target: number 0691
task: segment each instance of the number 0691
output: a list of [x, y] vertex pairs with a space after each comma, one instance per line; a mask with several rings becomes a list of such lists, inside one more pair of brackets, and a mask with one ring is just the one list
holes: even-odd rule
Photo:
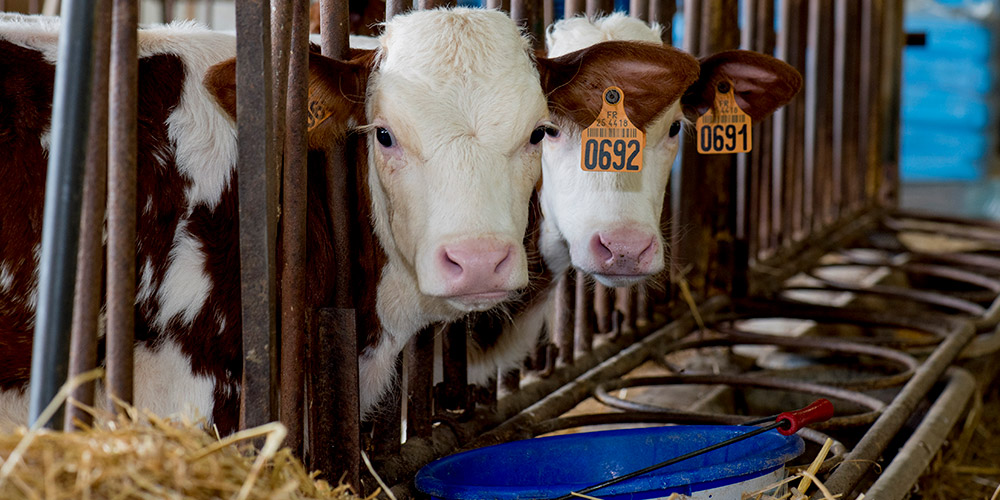
[[740, 125], [732, 124], [723, 125], [721, 124], [702, 126], [699, 131], [698, 144], [699, 153], [722, 153], [745, 152], [750, 149], [749, 126], [745, 123]]

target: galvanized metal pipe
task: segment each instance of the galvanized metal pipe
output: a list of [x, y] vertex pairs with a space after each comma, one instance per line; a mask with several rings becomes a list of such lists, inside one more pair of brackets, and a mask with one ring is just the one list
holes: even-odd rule
[[852, 450], [845, 458], [845, 462], [824, 483], [833, 494], [847, 495], [879, 456], [906, 421], [926, 394], [973, 336], [974, 330], [971, 323], [950, 318], [948, 322], [952, 324], [952, 332], [921, 366]]
[[137, 166], [137, 121], [138, 85], [137, 40], [138, 6], [132, 0], [114, 0], [111, 62], [109, 143], [114, 145], [109, 154], [108, 177], [107, 309], [106, 352], [108, 408], [115, 408], [114, 398], [129, 403], [133, 402], [134, 340], [135, 294], [136, 290], [135, 267]]
[[[72, 0], [65, 3], [62, 10], [62, 26], [58, 44], [59, 59], [56, 65], [51, 133], [51, 145], [48, 167], [39, 271], [38, 293], [32, 359], [29, 411], [29, 422], [33, 425], [66, 380], [73, 309], [73, 298], [80, 230], [79, 226], [84, 165], [89, 134], [89, 121], [93, 51], [95, 0]], [[45, 426], [61, 428], [64, 416], [61, 410]]]
[[[77, 273], [69, 374], [71, 379], [97, 366], [97, 348], [98, 318], [101, 305], [101, 292], [103, 263], [102, 238], [107, 186], [108, 132], [108, 83], [110, 30], [96, 30], [94, 42], [94, 62], [90, 118], [90, 139], [88, 144], [82, 204], [80, 249], [77, 258]], [[87, 427], [92, 421], [91, 414], [71, 404], [66, 411], [64, 429], [74, 429], [74, 419]], [[89, 406], [94, 406], [94, 383], [86, 383], [76, 388], [71, 395], [79, 403]], [[96, 0], [95, 17], [103, 21], [111, 18], [111, 0]]]
[[976, 380], [968, 371], [953, 366], [945, 376], [947, 380], [947, 384], [916, 429], [875, 482], [865, 493], [866, 498], [885, 500], [899, 500], [907, 498], [913, 486], [927, 468], [940, 449], [948, 435], [963, 413], [975, 389]]
[[305, 374], [302, 360], [306, 358], [306, 241], [307, 151], [308, 143], [306, 129], [308, 99], [309, 17], [309, 0], [296, 0], [291, 3], [292, 21], [287, 89], [286, 125], [282, 175], [282, 220], [281, 343], [280, 401], [279, 418], [289, 431], [284, 443], [298, 455], [302, 457], [304, 437], [304, 396]]

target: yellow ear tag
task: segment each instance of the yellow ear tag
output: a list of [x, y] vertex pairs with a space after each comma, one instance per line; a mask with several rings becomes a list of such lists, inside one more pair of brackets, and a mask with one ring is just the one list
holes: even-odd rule
[[602, 109], [593, 123], [583, 131], [581, 149], [581, 169], [588, 172], [638, 172], [642, 170], [643, 162], [643, 149], [645, 145], [645, 133], [633, 125], [626, 115], [624, 103], [625, 96], [622, 90], [614, 85], [606, 89], [602, 95]]
[[313, 100], [313, 90], [310, 85], [308, 100], [307, 132], [310, 132], [333, 114], [333, 109], [326, 106], [317, 100]]
[[752, 126], [750, 117], [740, 109], [736, 102], [732, 84], [725, 80], [718, 84], [713, 107], [696, 120], [697, 142], [697, 151], [702, 154], [721, 154], [750, 152], [752, 145]]

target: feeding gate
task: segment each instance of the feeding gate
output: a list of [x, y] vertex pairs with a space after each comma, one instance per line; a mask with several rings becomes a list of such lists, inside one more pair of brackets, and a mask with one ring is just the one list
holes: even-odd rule
[[[802, 433], [813, 444], [834, 438], [833, 452], [819, 472], [830, 492], [848, 497], [903, 498], [936, 452], [960, 415], [978, 382], [981, 389], [996, 376], [989, 359], [1000, 345], [1000, 260], [990, 251], [1000, 240], [1000, 225], [897, 211], [903, 1], [814, 0], [685, 2], [633, 0], [627, 7], [633, 17], [660, 23], [667, 44], [681, 31], [682, 49], [699, 58], [737, 47], [775, 55], [801, 72], [804, 84], [792, 101], [752, 129], [752, 152], [735, 155], [699, 155], [693, 126], [685, 131], [681, 160], [665, 196], [663, 215], [667, 270], [645, 285], [616, 290], [572, 269], [552, 285], [547, 339], [531, 352], [522, 369], [504, 373], [486, 387], [468, 384], [468, 348], [478, 335], [500, 335], [503, 322], [484, 314], [425, 328], [409, 342], [391, 369], [397, 382], [369, 421], [359, 420], [358, 342], [372, 326], [373, 298], [353, 285], [372, 272], [365, 251], [374, 245], [368, 210], [357, 203], [365, 181], [351, 165], [357, 159], [350, 140], [317, 150], [308, 143], [308, 2], [236, 2], [236, 118], [239, 146], [239, 242], [243, 369], [239, 426], [280, 420], [290, 429], [286, 443], [314, 467], [370, 492], [376, 486], [359, 459], [364, 449], [382, 478], [399, 496], [416, 496], [412, 481], [420, 467], [453, 451], [586, 426], [627, 423], [737, 423], [797, 406], [818, 395], [832, 399], [839, 409], [834, 419]], [[71, 375], [97, 365], [102, 261], [100, 231], [107, 197], [106, 359], [108, 392], [130, 402], [136, 267], [131, 241], [135, 241], [136, 6], [130, 1], [67, 2], [61, 36], [78, 40], [60, 61], [77, 69], [56, 75], [54, 125], [52, 150], [49, 182], [83, 195], [83, 206], [71, 196], [46, 200], [63, 225], [42, 243], [42, 269], [65, 270], [40, 285], [31, 418], [65, 380], [67, 359], [74, 359]], [[349, 60], [349, 27], [383, 20], [381, 11], [332, 0], [319, 2], [319, 48], [325, 56]], [[612, 2], [490, 1], [486, 7], [506, 9], [542, 48], [546, 27], [557, 17], [613, 11]], [[307, 275], [307, 191], [323, 191], [331, 236], [334, 265], [324, 277]], [[305, 298], [315, 280], [331, 283], [334, 293], [317, 308]], [[384, 19], [411, 9], [410, 2], [387, 1]], [[941, 251], [939, 237], [965, 243], [960, 251]], [[93, 387], [82, 386], [76, 398], [93, 402]], [[113, 30], [93, 30], [94, 21], [113, 19]], [[85, 172], [74, 152], [89, 146]], [[164, 1], [164, 21], [180, 7]], [[872, 462], [885, 458], [882, 474], [872, 474]], [[698, 370], [698, 361], [714, 363], [714, 370]], [[413, 9], [438, 6], [421, 0]], [[82, 212], [81, 226], [67, 223]], [[218, 12], [210, 0], [204, 12]]]

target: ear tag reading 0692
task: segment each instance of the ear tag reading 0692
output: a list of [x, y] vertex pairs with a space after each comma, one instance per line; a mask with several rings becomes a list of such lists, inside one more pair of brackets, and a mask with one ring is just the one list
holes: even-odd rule
[[697, 151], [702, 154], [721, 154], [750, 152], [752, 145], [752, 126], [750, 117], [740, 109], [735, 100], [735, 95], [732, 84], [727, 81], [722, 81], [717, 85], [713, 108], [709, 110], [698, 118], [696, 122], [697, 140]]
[[593, 123], [582, 132], [581, 169], [588, 172], [640, 172], [644, 163], [642, 151], [645, 145], [645, 133], [633, 125], [626, 115], [624, 103], [625, 96], [620, 88], [613, 86], [606, 89], [602, 95], [602, 109]]

